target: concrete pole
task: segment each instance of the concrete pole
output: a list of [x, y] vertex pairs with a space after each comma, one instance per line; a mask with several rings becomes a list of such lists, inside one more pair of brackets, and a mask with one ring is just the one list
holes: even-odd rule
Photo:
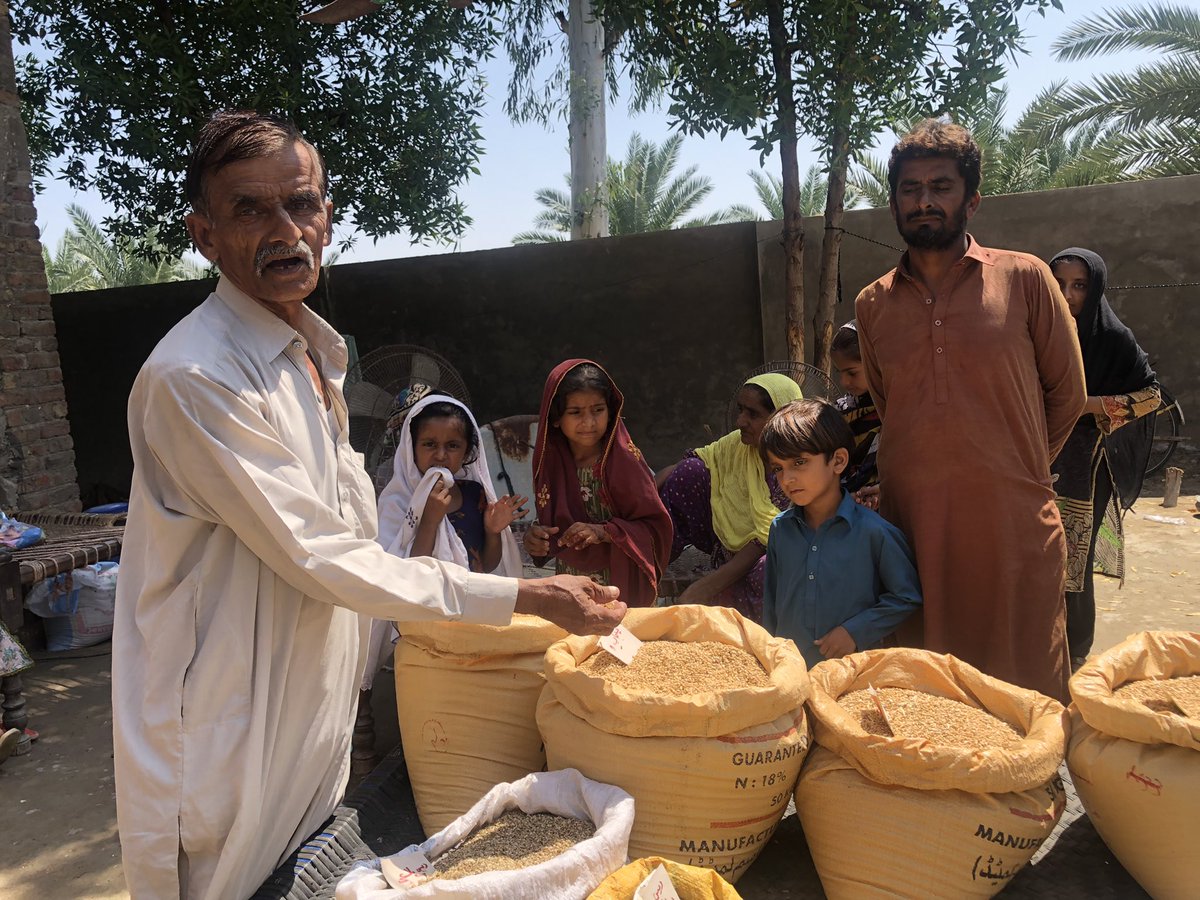
[[602, 237], [608, 235], [608, 216], [603, 197], [606, 162], [604, 29], [589, 0], [569, 0], [568, 43], [570, 78], [569, 136], [571, 164], [572, 239]]

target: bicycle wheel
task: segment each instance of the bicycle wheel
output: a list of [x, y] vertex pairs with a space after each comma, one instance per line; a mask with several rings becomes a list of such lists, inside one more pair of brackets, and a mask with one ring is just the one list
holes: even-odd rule
[[1161, 406], [1155, 411], [1154, 434], [1146, 471], [1147, 475], [1155, 473], [1166, 466], [1182, 438], [1183, 415], [1178, 402], [1166, 389], [1160, 387], [1161, 395]]

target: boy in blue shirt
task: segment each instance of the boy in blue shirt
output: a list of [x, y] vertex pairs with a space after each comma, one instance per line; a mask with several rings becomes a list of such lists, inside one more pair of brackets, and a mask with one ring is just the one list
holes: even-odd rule
[[902, 532], [873, 511], [855, 502], [839, 483], [855, 439], [838, 409], [820, 400], [798, 400], [779, 408], [763, 428], [759, 445], [767, 468], [794, 505], [776, 517], [770, 529], [764, 580], [763, 625], [774, 635], [793, 639], [810, 667], [822, 661], [873, 647], [923, 604], [913, 555]]

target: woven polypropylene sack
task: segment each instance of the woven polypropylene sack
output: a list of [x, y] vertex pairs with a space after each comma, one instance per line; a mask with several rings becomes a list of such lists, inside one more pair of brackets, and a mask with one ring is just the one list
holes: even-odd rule
[[596, 828], [593, 836], [578, 843], [548, 861], [521, 869], [492, 871], [451, 880], [435, 879], [405, 889], [391, 889], [381, 874], [379, 860], [357, 863], [342, 879], [336, 888], [335, 900], [515, 900], [520, 897], [541, 900], [582, 900], [627, 859], [628, 838], [634, 815], [634, 800], [620, 788], [586, 779], [576, 770], [534, 773], [513, 783], [496, 785], [464, 814], [422, 843], [405, 848], [401, 853], [417, 850], [432, 862], [508, 811], [517, 809], [526, 813], [546, 813], [590, 821]]
[[1067, 760], [1076, 789], [1093, 825], [1120, 862], [1147, 892], [1160, 900], [1196, 897], [1200, 891], [1196, 882], [1194, 856], [1200, 818], [1200, 720], [1153, 711], [1138, 700], [1113, 697], [1113, 690], [1130, 681], [1200, 675], [1200, 634], [1183, 632], [1142, 632], [1088, 662], [1070, 681], [1072, 734]]
[[545, 756], [535, 720], [536, 705], [545, 681], [542, 672], [544, 651], [567, 632], [537, 616], [514, 615], [511, 625], [501, 627], [458, 623], [401, 623], [395, 655], [397, 710], [405, 759], [421, 824], [427, 836], [440, 830], [466, 812], [497, 783], [510, 782], [544, 768]]
[[578, 667], [597, 650], [597, 638], [570, 637], [553, 645], [546, 654], [546, 684], [536, 715], [551, 769], [573, 767], [596, 780], [621, 786], [636, 798], [636, 817], [629, 848], [633, 857], [662, 857], [689, 865], [713, 868], [733, 883], [754, 860], [781, 819], [810, 741], [803, 705], [810, 689], [803, 659], [792, 642], [775, 637], [729, 608], [686, 606], [631, 610], [623, 623], [639, 640], [712, 641], [739, 647], [759, 659], [771, 682], [765, 687], [730, 686], [728, 690], [677, 697], [621, 687]]
[[714, 870], [707, 868], [690, 866], [657, 857], [651, 857], [634, 861], [611, 874], [590, 896], [587, 900], [632, 900], [637, 887], [660, 865], [664, 867], [680, 900], [740, 900], [741, 894]]
[[[1002, 890], [1052, 832], [1066, 803], [1058, 772], [1066, 747], [1066, 712], [1058, 701], [985, 675], [953, 657], [908, 648], [869, 651], [821, 663], [812, 670], [812, 693], [809, 704], [816, 744], [803, 769], [795, 793], [797, 809], [813, 860], [828, 898], [942, 898], [991, 897]], [[936, 747], [925, 741], [870, 734], [836, 702], [840, 696], [872, 685], [922, 691], [983, 709], [1013, 726], [1026, 737], [1013, 750]]]

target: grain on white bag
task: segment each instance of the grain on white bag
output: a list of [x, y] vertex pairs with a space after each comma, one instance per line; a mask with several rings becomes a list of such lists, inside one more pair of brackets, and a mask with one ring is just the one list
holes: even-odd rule
[[989, 713], [956, 700], [915, 690], [886, 687], [875, 691], [887, 714], [887, 722], [883, 719], [869, 691], [859, 690], [847, 693], [838, 700], [843, 709], [856, 716], [862, 728], [869, 733], [925, 740], [932, 744], [946, 747], [978, 749], [1012, 749], [1022, 741], [1022, 735], [1009, 724]]
[[1116, 698], [1140, 701], [1154, 711], [1176, 715], [1184, 714], [1192, 717], [1200, 707], [1200, 674], [1159, 679], [1148, 679], [1129, 682], [1116, 689], [1113, 694]]
[[439, 880], [453, 880], [488, 872], [522, 869], [548, 861], [595, 834], [595, 827], [591, 822], [547, 813], [525, 813], [518, 810], [511, 810], [473, 833], [458, 845], [432, 861]]
[[770, 685], [770, 678], [754, 655], [738, 647], [714, 641], [683, 642], [666, 640], [644, 642], [630, 665], [626, 665], [606, 651], [597, 652], [578, 666], [581, 671], [629, 689], [679, 697], [749, 687], [766, 687]]

